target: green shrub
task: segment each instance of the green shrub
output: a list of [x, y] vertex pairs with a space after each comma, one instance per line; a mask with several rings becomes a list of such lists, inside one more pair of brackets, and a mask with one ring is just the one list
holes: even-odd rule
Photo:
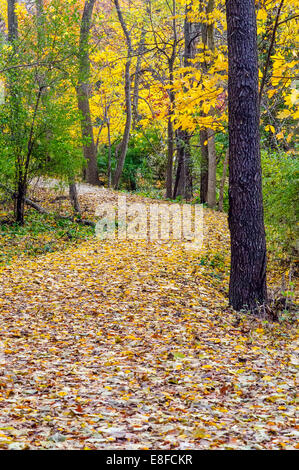
[[263, 183], [264, 211], [268, 245], [269, 248], [276, 251], [286, 251], [293, 255], [298, 249], [298, 227], [297, 223], [298, 217], [298, 196], [299, 192], [298, 181], [299, 164], [297, 159], [293, 156], [283, 153], [277, 153], [262, 151]]

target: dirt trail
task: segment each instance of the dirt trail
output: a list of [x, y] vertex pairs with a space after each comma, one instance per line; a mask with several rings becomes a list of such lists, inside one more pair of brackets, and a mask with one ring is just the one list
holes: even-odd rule
[[[0, 380], [0, 448], [121, 449], [206, 449], [212, 448], [263, 449], [295, 448], [299, 438], [295, 426], [296, 360], [294, 331], [279, 325], [269, 325], [245, 320], [228, 310], [226, 297], [228, 277], [224, 261], [219, 262], [219, 254], [228, 239], [226, 224], [210, 210], [206, 212], [207, 233], [213, 231], [213, 240], [199, 252], [186, 250], [180, 242], [150, 243], [143, 241], [109, 241], [91, 240], [62, 252], [50, 253], [34, 259], [21, 260], [0, 269], [0, 337], [2, 349]], [[87, 198], [106, 190], [79, 185], [79, 194]]]

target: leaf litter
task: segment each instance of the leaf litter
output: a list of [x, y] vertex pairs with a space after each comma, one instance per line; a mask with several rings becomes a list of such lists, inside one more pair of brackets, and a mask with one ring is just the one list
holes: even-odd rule
[[[225, 215], [205, 210], [205, 242], [201, 251], [186, 250], [180, 242], [148, 243], [144, 241], [121, 240], [117, 241], [90, 239], [61, 251], [36, 257], [15, 259], [14, 265], [1, 266], [0, 309], [0, 338], [2, 350], [0, 376], [0, 449], [289, 449], [298, 448], [298, 427], [296, 423], [298, 352], [298, 337], [295, 325], [284, 323], [268, 323], [231, 311], [227, 301], [229, 253], [229, 237]], [[86, 192], [80, 195], [80, 203], [94, 207], [98, 202], [97, 195]], [[112, 191], [101, 191], [101, 198], [113, 200], [118, 194]], [[278, 278], [274, 272], [272, 282]]]

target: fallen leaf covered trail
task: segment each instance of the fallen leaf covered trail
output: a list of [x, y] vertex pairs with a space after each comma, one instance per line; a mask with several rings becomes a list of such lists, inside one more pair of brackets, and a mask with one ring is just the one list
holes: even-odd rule
[[221, 280], [202, 262], [206, 253], [191, 253], [178, 243], [152, 244], [134, 241], [112, 242], [88, 241], [77, 247], [32, 259], [17, 260], [14, 264], [1, 268], [0, 319], [0, 337], [4, 349], [5, 369], [0, 379], [0, 447], [5, 448], [98, 448], [150, 449], [257, 448], [293, 448], [296, 442], [295, 415], [296, 370], [294, 332], [273, 325], [271, 332], [243, 321], [237, 323], [234, 314], [227, 307], [226, 289], [227, 277], [223, 271]]

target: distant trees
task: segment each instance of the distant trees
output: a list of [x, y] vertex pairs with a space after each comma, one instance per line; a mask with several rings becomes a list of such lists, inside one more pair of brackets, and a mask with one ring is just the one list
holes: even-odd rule
[[229, 70], [228, 76], [229, 136], [229, 225], [231, 236], [231, 267], [229, 293], [230, 304], [237, 310], [244, 308], [253, 310], [259, 305], [264, 304], [267, 299], [266, 280], [266, 246], [263, 213], [261, 162], [260, 155], [258, 75], [257, 35], [255, 5], [255, 0], [226, 0], [226, 4]]
[[[0, 77], [5, 85], [5, 100], [0, 105], [0, 182], [9, 186], [14, 193], [16, 220], [22, 224], [24, 219], [24, 203], [30, 178], [35, 175], [58, 176], [68, 182], [75, 212], [79, 211], [74, 183], [83, 173], [87, 182], [99, 185], [99, 172], [102, 181], [117, 188], [161, 191], [169, 198], [199, 201], [213, 208], [228, 209], [226, 174], [227, 166], [230, 173], [230, 227], [232, 238], [231, 304], [236, 308], [265, 300], [265, 272], [266, 260], [262, 208], [258, 105], [256, 99], [258, 80], [256, 34], [258, 39], [261, 68], [260, 106], [263, 137], [270, 147], [287, 151], [291, 160], [295, 147], [295, 126], [298, 98], [295, 80], [296, 56], [294, 26], [297, 18], [293, 13], [294, 0], [281, 0], [277, 2], [227, 1], [227, 21], [223, 0], [194, 0], [162, 2], [158, 0], [112, 0], [92, 0], [64, 2], [57, 0], [26, 2], [7, 1], [7, 10], [0, 1], [1, 42]], [[227, 44], [229, 49], [229, 118], [227, 103], [228, 63]], [[230, 147], [229, 162], [227, 151], [227, 121], [229, 121]], [[257, 11], [257, 32], [255, 28], [254, 6]]]

